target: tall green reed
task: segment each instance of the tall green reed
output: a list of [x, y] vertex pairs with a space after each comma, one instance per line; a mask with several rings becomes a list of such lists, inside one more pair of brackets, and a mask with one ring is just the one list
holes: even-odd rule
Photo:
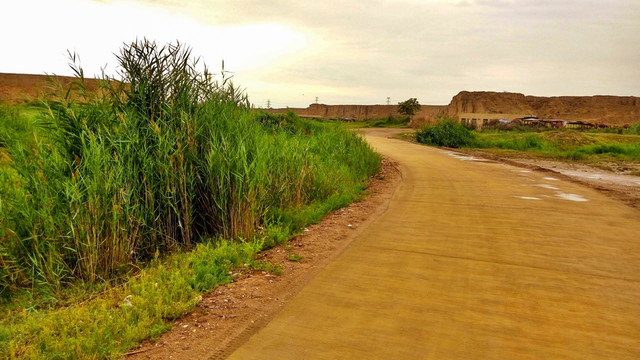
[[246, 95], [232, 84], [223, 69], [221, 78], [213, 82], [207, 69], [191, 56], [191, 50], [178, 43], [161, 46], [146, 40], [125, 44], [118, 57], [121, 79], [117, 81], [104, 75], [98, 91], [87, 91], [82, 68], [73, 65], [77, 80], [65, 88], [53, 83], [56, 95], [45, 102], [47, 115], [38, 123], [43, 130], [33, 145], [11, 140], [7, 147], [19, 180], [17, 186], [0, 185], [0, 291], [39, 286], [58, 288], [77, 278], [93, 281], [106, 280], [125, 273], [137, 262], [152, 258], [161, 252], [190, 247], [199, 239], [223, 235], [227, 238], [246, 239], [260, 235], [260, 229], [274, 223], [294, 223], [289, 214], [306, 205], [336, 196], [353, 197], [354, 184], [360, 184], [378, 168], [379, 160], [363, 140], [339, 127], [301, 120], [292, 114], [276, 115], [252, 112]]

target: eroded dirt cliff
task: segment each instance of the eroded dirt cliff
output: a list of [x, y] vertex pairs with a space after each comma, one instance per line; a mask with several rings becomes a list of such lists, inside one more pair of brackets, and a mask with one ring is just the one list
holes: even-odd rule
[[603, 122], [609, 124], [618, 125], [628, 123], [640, 122], [640, 98], [629, 96], [572, 96], [550, 97], [528, 96], [518, 93], [496, 92], [476, 92], [462, 91], [454, 97], [446, 109], [447, 115], [454, 117], [461, 113], [508, 114], [525, 114], [537, 116], [541, 118], [548, 118], [568, 120], [580, 120], [598, 123]]

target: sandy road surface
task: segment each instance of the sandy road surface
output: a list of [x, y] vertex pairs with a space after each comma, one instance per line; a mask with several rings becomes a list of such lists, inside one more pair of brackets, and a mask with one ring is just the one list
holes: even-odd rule
[[588, 188], [538, 173], [502, 164], [460, 158], [443, 151], [382, 137], [386, 131], [370, 131], [366, 137], [378, 151], [400, 162], [404, 179], [385, 214], [360, 234], [344, 253], [322, 271], [269, 323], [232, 354], [233, 359], [640, 359], [640, 212]]

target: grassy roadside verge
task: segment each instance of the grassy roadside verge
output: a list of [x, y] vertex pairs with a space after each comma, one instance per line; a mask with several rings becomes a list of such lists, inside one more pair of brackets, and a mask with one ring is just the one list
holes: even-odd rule
[[[528, 131], [513, 131], [491, 130], [478, 132], [467, 129], [462, 126], [451, 121], [444, 121], [438, 124], [424, 128], [416, 133], [416, 140], [420, 143], [430, 145], [479, 150], [503, 157], [517, 157], [536, 158], [567, 161], [575, 161], [601, 168], [609, 168], [611, 163], [623, 168], [640, 163], [640, 136], [637, 132], [637, 126], [620, 133], [602, 131], [552, 130], [540, 132]], [[635, 175], [640, 175], [640, 169], [629, 172]]]
[[193, 251], [179, 252], [153, 260], [136, 273], [117, 285], [104, 284], [97, 286], [78, 284], [67, 290], [50, 295], [68, 297], [56, 300], [54, 305], [47, 304], [47, 293], [37, 294], [26, 292], [1, 306], [3, 316], [0, 322], [0, 358], [48, 359], [79, 358], [117, 359], [146, 339], [154, 339], [172, 327], [173, 321], [193, 310], [204, 294], [218, 286], [233, 282], [233, 273], [254, 269], [279, 272], [270, 263], [255, 262], [255, 256], [262, 250], [285, 242], [302, 227], [320, 220], [323, 215], [332, 210], [346, 205], [362, 195], [364, 185], [352, 186], [349, 191], [299, 209], [295, 225], [268, 227], [251, 241], [234, 241], [219, 239], [206, 240], [196, 245]]
[[117, 358], [144, 338], [153, 338], [171, 326], [171, 321], [192, 309], [205, 291], [233, 280], [231, 272], [246, 269], [270, 269], [270, 265], [253, 261], [257, 252], [287, 240], [303, 226], [318, 221], [326, 212], [344, 206], [362, 194], [369, 177], [379, 169], [380, 159], [361, 138], [338, 125], [303, 120], [292, 114], [276, 116], [250, 110], [246, 97], [223, 78], [221, 83], [211, 82], [207, 74], [196, 74], [188, 54], [178, 46], [159, 47], [146, 41], [125, 46], [120, 58], [126, 80], [122, 83], [103, 81], [101, 94], [86, 93], [81, 76], [73, 86], [74, 96], [61, 95], [47, 102], [36, 124], [10, 109], [0, 117], [3, 160], [0, 170], [0, 333], [0, 358]]
[[[270, 270], [270, 265], [253, 261], [255, 256], [261, 250], [285, 241], [302, 227], [320, 220], [323, 215], [332, 210], [344, 206], [360, 196], [366, 185], [366, 179], [375, 171], [378, 158], [364, 144], [359, 155], [354, 146], [345, 145], [345, 141], [360, 144], [355, 135], [342, 130], [338, 126], [302, 121], [305, 127], [314, 128], [315, 136], [305, 135], [297, 141], [314, 139], [313, 143], [324, 148], [341, 147], [343, 152], [353, 151], [353, 165], [349, 166], [345, 160], [324, 155], [333, 167], [316, 166], [327, 172], [312, 191], [321, 192], [325, 195], [304, 205], [274, 209], [270, 222], [248, 240], [201, 239], [190, 252], [178, 252], [152, 260], [140, 270], [114, 282], [115, 286], [104, 283], [69, 283], [69, 289], [34, 288], [15, 293], [1, 304], [3, 316], [0, 322], [0, 358], [118, 358], [144, 339], [153, 338], [170, 328], [173, 320], [191, 311], [204, 293], [218, 286], [232, 281], [231, 270], [256, 269]], [[368, 168], [354, 169], [356, 161], [362, 160], [363, 153], [369, 155]], [[339, 142], [328, 139], [338, 134], [344, 139]], [[351, 172], [360, 174], [353, 177], [346, 175]], [[323, 132], [338, 132], [332, 135]]]
[[[396, 116], [390, 115], [386, 117], [372, 119], [353, 121], [343, 122], [344, 127], [349, 129], [366, 128], [407, 128], [410, 121], [410, 118], [407, 116]], [[329, 121], [336, 122], [341, 121], [336, 119], [334, 120], [327, 120]]]
[[0, 354], [2, 358], [46, 359], [69, 358], [117, 358], [146, 338], [154, 338], [171, 327], [171, 321], [192, 310], [199, 300], [201, 294], [218, 285], [230, 282], [232, 278], [229, 272], [235, 268], [252, 266], [253, 257], [260, 248], [261, 242], [244, 243], [221, 241], [200, 244], [192, 251], [185, 253], [176, 253], [164, 259], [155, 260], [123, 284], [109, 289], [93, 298], [81, 302], [82, 297], [74, 297], [68, 307], [35, 310], [17, 307], [12, 311], [6, 311], [0, 325]]

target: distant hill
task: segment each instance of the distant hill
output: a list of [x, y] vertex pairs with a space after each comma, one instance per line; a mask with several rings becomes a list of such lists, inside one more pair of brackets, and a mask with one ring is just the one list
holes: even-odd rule
[[571, 96], [549, 97], [527, 96], [518, 93], [496, 92], [474, 92], [462, 91], [454, 97], [446, 109], [446, 114], [452, 117], [456, 117], [462, 113], [497, 114], [518, 114], [531, 115], [548, 119], [579, 120], [597, 123], [602, 122], [615, 125], [640, 122], [640, 97], [626, 96]]
[[[462, 91], [453, 97], [449, 105], [422, 105], [421, 110], [413, 117], [412, 126], [418, 126], [434, 122], [438, 117], [446, 115], [457, 120], [461, 114], [468, 117], [475, 113], [480, 118], [487, 114], [504, 114], [506, 118], [518, 116], [535, 116], [546, 119], [577, 120], [614, 125], [640, 122], [640, 97], [626, 96], [572, 96], [550, 97], [527, 96], [519, 93], [497, 92], [476, 92]], [[398, 115], [396, 105], [336, 105], [312, 104], [306, 108], [274, 109], [268, 110], [276, 113], [290, 110], [301, 116], [324, 118], [353, 118], [358, 120], [379, 118], [391, 115]]]
[[[571, 96], [549, 97], [527, 96], [519, 93], [497, 92], [478, 92], [462, 91], [453, 97], [449, 105], [423, 105], [421, 110], [413, 117], [413, 126], [432, 122], [439, 116], [446, 115], [457, 118], [459, 114], [518, 114], [565, 120], [578, 120], [616, 125], [640, 122], [640, 97], [626, 96]], [[335, 105], [311, 104], [308, 108], [274, 109], [269, 111], [276, 112], [291, 110], [302, 116], [330, 118], [374, 119], [398, 114], [396, 105]], [[45, 75], [14, 74], [0, 73], [0, 102], [15, 104], [33, 101], [47, 92], [49, 84]], [[53, 76], [64, 85], [74, 80], [74, 77]], [[98, 79], [85, 79], [89, 89], [98, 87]]]
[[[32, 102], [50, 91], [51, 83], [46, 79], [51, 78], [58, 79], [63, 85], [67, 85], [72, 81], [77, 79], [73, 77], [24, 74], [18, 74], [0, 73], [0, 102], [11, 104], [16, 104]], [[98, 80], [94, 79], [85, 79], [88, 89], [98, 89]]]
[[[390, 115], [395, 116], [402, 116], [397, 111], [397, 105], [338, 105], [312, 104], [305, 108], [268, 109], [268, 111], [274, 113], [283, 113], [290, 110], [302, 117], [329, 118], [350, 118], [358, 120], [373, 119], [377, 119], [386, 117]], [[422, 105], [421, 109], [414, 115], [414, 119], [418, 119], [422, 121], [433, 118], [437, 115], [445, 112], [446, 106], [434, 105]]]

